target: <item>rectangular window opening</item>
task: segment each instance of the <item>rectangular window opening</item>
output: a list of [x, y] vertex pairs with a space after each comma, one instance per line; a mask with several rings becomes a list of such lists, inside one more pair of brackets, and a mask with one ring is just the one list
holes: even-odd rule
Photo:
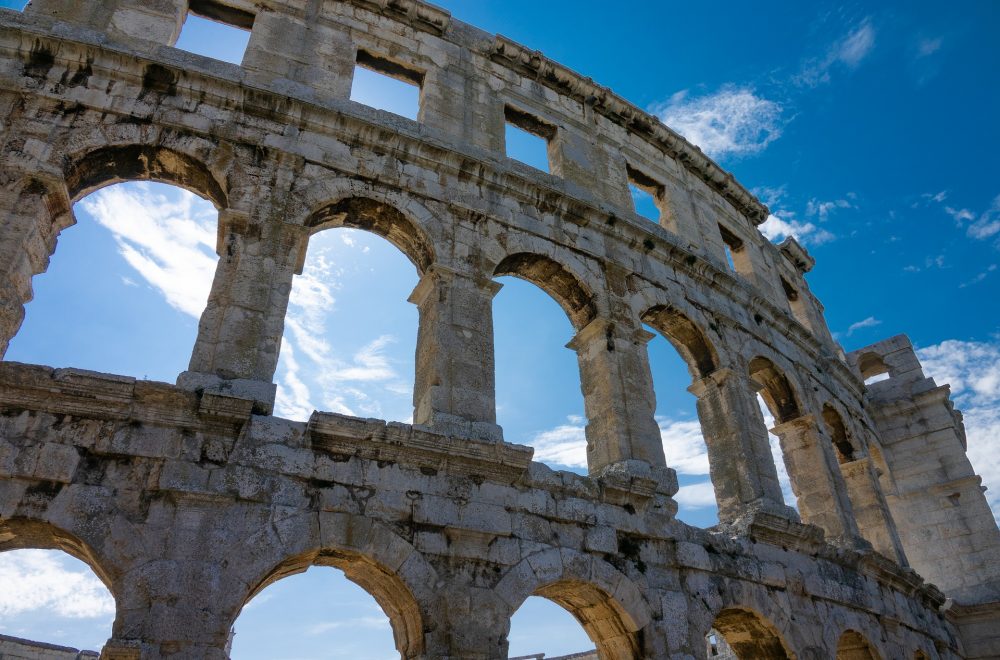
[[360, 50], [357, 55], [350, 100], [392, 113], [418, 122], [420, 108], [420, 94], [424, 78], [424, 74], [391, 60]]
[[723, 242], [727, 263], [730, 269], [734, 272], [741, 272], [742, 253], [744, 246], [743, 241], [727, 228], [720, 224], [719, 229]]
[[627, 164], [626, 169], [630, 194], [632, 199], [635, 212], [640, 216], [660, 224], [663, 218], [662, 205], [664, 193], [664, 186], [651, 177]]
[[549, 153], [549, 142], [555, 137], [556, 130], [554, 126], [546, 123], [530, 114], [509, 106], [505, 106], [505, 150], [507, 157], [514, 159], [547, 173], [551, 172]]
[[241, 64], [249, 42], [254, 16], [245, 12], [226, 7], [211, 2], [191, 0], [189, 10], [175, 47], [195, 54], [238, 65]]
[[796, 320], [807, 329], [812, 329], [804, 301], [797, 290], [782, 276], [780, 280], [791, 310]]

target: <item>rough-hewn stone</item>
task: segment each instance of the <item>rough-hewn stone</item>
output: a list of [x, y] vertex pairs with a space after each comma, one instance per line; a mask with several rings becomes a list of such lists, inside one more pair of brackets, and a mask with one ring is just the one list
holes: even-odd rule
[[[774, 247], [757, 231], [768, 210], [696, 147], [603, 87], [503, 37], [488, 35], [416, 0], [155, 0], [35, 0], [23, 14], [0, 9], [0, 219], [0, 355], [20, 326], [33, 275], [45, 271], [60, 231], [73, 223], [72, 204], [95, 189], [124, 180], [158, 180], [194, 190], [219, 208], [218, 268], [188, 369], [173, 385], [66, 369], [0, 362], [0, 548], [60, 548], [88, 563], [116, 597], [117, 615], [102, 658], [224, 658], [231, 625], [249, 598], [274, 581], [317, 564], [336, 566], [373, 595], [387, 613], [403, 659], [506, 659], [510, 616], [531, 594], [550, 598], [576, 615], [604, 659], [705, 658], [713, 629], [739, 657], [982, 658], [1000, 656], [1000, 535], [964, 451], [964, 430], [944, 388], [924, 378], [909, 342], [899, 337], [843, 358], [805, 281], [813, 259], [793, 239]], [[312, 233], [342, 225], [383, 235], [412, 260], [422, 278], [410, 298], [420, 314], [413, 426], [317, 412], [304, 424], [272, 417], [275, 370], [291, 284]], [[491, 301], [499, 274], [537, 283], [563, 307], [572, 323], [586, 407], [589, 477], [557, 472], [531, 461], [532, 449], [505, 442], [495, 419]], [[721, 525], [708, 531], [675, 520], [677, 481], [659, 442], [643, 322], [672, 342], [689, 366], [720, 508]], [[188, 11], [253, 30], [242, 67], [221, 63], [171, 48]], [[350, 101], [351, 75], [356, 62], [422, 84], [418, 123]], [[505, 120], [528, 124], [549, 139], [550, 175], [510, 160], [502, 153]], [[800, 513], [784, 504], [756, 393], [772, 408]], [[630, 179], [655, 193], [660, 224], [636, 216], [627, 190]], [[891, 378], [866, 388], [862, 380], [884, 366]]]

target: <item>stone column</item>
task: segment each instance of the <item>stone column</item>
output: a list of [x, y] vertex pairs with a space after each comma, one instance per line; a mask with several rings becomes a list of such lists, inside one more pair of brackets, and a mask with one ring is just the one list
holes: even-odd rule
[[599, 316], [577, 333], [567, 346], [577, 353], [586, 414], [588, 419], [586, 430], [589, 471], [594, 475], [613, 464], [629, 460], [641, 460], [655, 467], [666, 466], [659, 429], [654, 417], [655, 403], [651, 374], [645, 345], [654, 335], [641, 329], [613, 323]]
[[777, 425], [771, 431], [779, 437], [786, 467], [798, 504], [799, 512], [803, 522], [819, 526], [830, 540], [837, 539], [855, 545], [860, 536], [848, 496], [846, 486], [840, 472], [831, 442], [822, 431], [814, 415], [808, 414]]
[[873, 546], [876, 551], [904, 566], [908, 565], [900, 539], [883, 493], [871, 457], [863, 458], [840, 464], [840, 470], [845, 483], [858, 528], [862, 536]]
[[25, 13], [46, 15], [58, 20], [81, 24], [96, 30], [119, 36], [170, 45], [176, 42], [187, 14], [189, 0], [102, 0], [98, 2], [83, 2], [79, 0], [33, 0], [26, 8]]
[[408, 300], [420, 310], [416, 354], [416, 372], [414, 386], [414, 423], [438, 432], [468, 436], [489, 440], [502, 440], [502, 431], [496, 423], [494, 351], [493, 341], [492, 300], [502, 285], [439, 265], [433, 265], [424, 274]]
[[697, 410], [708, 452], [711, 478], [715, 490], [721, 523], [733, 523], [759, 510], [795, 520], [798, 516], [793, 509], [785, 505], [765, 429], [751, 383], [730, 369], [724, 367], [693, 383], [689, 391], [697, 397]]
[[276, 387], [272, 382], [277, 363], [285, 316], [298, 257], [308, 234], [302, 227], [271, 222], [255, 223], [244, 213], [225, 209], [220, 214], [220, 258], [206, 309], [200, 320], [198, 336], [188, 370], [179, 376], [177, 384], [188, 389], [207, 389], [254, 400], [262, 412], [269, 412], [273, 405]]
[[50, 256], [55, 249], [57, 237], [61, 230], [75, 222], [64, 182], [48, 176], [39, 174], [0, 191], [0, 212], [3, 216], [0, 226], [4, 229], [0, 237], [0, 359], [4, 356], [11, 340], [19, 329], [24, 317], [24, 305], [33, 298], [32, 277], [46, 270]]

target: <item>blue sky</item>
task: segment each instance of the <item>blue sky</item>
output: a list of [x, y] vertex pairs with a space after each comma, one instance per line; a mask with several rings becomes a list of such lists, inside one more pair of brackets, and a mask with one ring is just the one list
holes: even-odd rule
[[[807, 281], [825, 306], [830, 327], [848, 351], [902, 331], [918, 346], [927, 374], [948, 383], [966, 416], [971, 458], [988, 486], [994, 511], [1000, 510], [1000, 334], [1000, 162], [1000, 44], [1000, 5], [994, 2], [804, 3], [632, 3], [627, 11], [610, 11], [604, 2], [440, 1], [456, 18], [514, 39], [600, 82], [658, 116], [699, 145], [772, 207], [762, 231], [775, 241], [793, 233], [818, 260]], [[48, 274], [35, 278], [35, 298], [5, 359], [58, 366], [74, 366], [171, 382], [185, 369], [215, 265], [215, 210], [195, 195], [157, 184], [123, 184], [94, 193], [76, 206], [79, 223], [62, 234]], [[305, 272], [295, 280], [278, 374], [278, 414], [304, 421], [314, 408], [409, 422], [417, 313], [406, 300], [417, 280], [415, 268], [383, 239], [348, 229], [319, 233], [310, 244]], [[575, 355], [564, 347], [573, 330], [559, 306], [534, 286], [511, 278], [499, 278], [504, 287], [495, 299], [497, 413], [508, 440], [536, 447], [536, 458], [558, 469], [584, 471], [583, 412]], [[374, 601], [333, 569], [316, 569], [271, 585], [246, 608], [236, 626], [235, 658], [393, 658], [391, 634]], [[0, 632], [96, 649], [110, 633], [111, 608], [81, 564], [52, 553], [0, 554], [0, 581], [19, 586], [0, 596]], [[693, 525], [712, 525], [714, 504], [686, 369], [665, 339], [656, 338], [649, 349], [668, 463], [681, 473], [680, 517]], [[555, 605], [534, 598], [514, 617], [511, 653], [568, 653], [589, 646], [579, 626]], [[375, 74], [360, 72], [352, 95], [356, 100], [412, 115], [415, 89], [384, 84]], [[192, 19], [177, 46], [237, 62], [246, 34], [230, 37]], [[542, 164], [528, 137], [510, 133], [508, 151], [531, 164]], [[84, 603], [68, 606], [65, 584], [78, 584]], [[292, 631], [298, 647], [268, 646]]]

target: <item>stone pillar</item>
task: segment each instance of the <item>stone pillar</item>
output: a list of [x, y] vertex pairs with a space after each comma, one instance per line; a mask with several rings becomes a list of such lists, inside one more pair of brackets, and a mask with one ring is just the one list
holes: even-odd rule
[[178, 38], [188, 10], [188, 0], [102, 0], [98, 2], [83, 2], [79, 0], [31, 0], [24, 13], [46, 15], [61, 21], [77, 23], [111, 35], [170, 45], [174, 44]]
[[350, 96], [355, 62], [354, 45], [346, 28], [319, 19], [318, 13], [324, 3], [308, 2], [305, 9], [306, 15], [302, 17], [284, 13], [277, 7], [261, 7], [257, 13], [242, 64], [250, 81], [268, 87], [278, 86], [311, 98], [317, 95], [345, 99]]
[[277, 363], [285, 317], [294, 273], [303, 242], [308, 239], [308, 232], [301, 227], [269, 222], [258, 224], [241, 212], [224, 210], [220, 212], [220, 258], [206, 309], [200, 320], [198, 336], [188, 370], [179, 376], [177, 385], [189, 389], [207, 389], [257, 401], [260, 412], [271, 412], [276, 388], [272, 382]]
[[837, 539], [855, 546], [860, 537], [845, 484], [840, 472], [831, 442], [822, 431], [814, 415], [808, 414], [777, 425], [771, 431], [779, 437], [786, 467], [798, 504], [799, 512], [803, 522], [815, 525], [823, 529], [828, 540]]
[[11, 340], [19, 329], [24, 317], [24, 305], [33, 298], [32, 281], [33, 276], [46, 270], [60, 231], [75, 222], [64, 182], [50, 177], [39, 175], [19, 182], [14, 186], [0, 190], [0, 213], [4, 214], [0, 225], [4, 229], [0, 239], [0, 359], [4, 356]]
[[697, 397], [697, 409], [708, 451], [711, 478], [715, 490], [721, 523], [734, 523], [757, 511], [763, 511], [794, 520], [799, 519], [794, 510], [785, 505], [772, 456], [767, 435], [750, 381], [728, 368], [722, 368], [692, 384], [688, 390]]
[[908, 565], [903, 548], [885, 498], [879, 483], [871, 457], [866, 457], [856, 460], [839, 464], [860, 534], [873, 546], [876, 551], [904, 566]]
[[594, 475], [613, 464], [629, 460], [641, 460], [655, 467], [665, 466], [662, 439], [654, 416], [655, 398], [645, 345], [654, 335], [642, 329], [616, 324], [598, 316], [578, 333], [566, 346], [577, 352], [586, 413], [588, 420], [586, 430], [589, 472]]
[[502, 440], [502, 430], [496, 425], [492, 300], [502, 285], [439, 265], [433, 265], [424, 274], [408, 300], [420, 310], [416, 354], [416, 371], [414, 387], [414, 424], [425, 426], [435, 431], [490, 440]]

